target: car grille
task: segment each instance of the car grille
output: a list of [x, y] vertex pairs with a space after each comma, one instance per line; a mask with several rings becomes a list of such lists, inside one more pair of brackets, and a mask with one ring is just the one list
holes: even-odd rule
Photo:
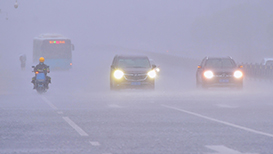
[[231, 72], [216, 72], [214, 73], [215, 77], [233, 77], [233, 73]]
[[125, 74], [125, 76], [124, 76], [126, 80], [131, 81], [143, 81], [147, 79], [147, 74]]

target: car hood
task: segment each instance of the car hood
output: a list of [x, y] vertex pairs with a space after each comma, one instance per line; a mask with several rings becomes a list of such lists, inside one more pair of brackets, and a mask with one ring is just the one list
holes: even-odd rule
[[146, 73], [152, 69], [150, 68], [123, 68], [121, 69], [125, 72], [124, 73], [128, 74], [135, 73]]
[[233, 72], [239, 69], [235, 68], [205, 68], [205, 70], [210, 70], [214, 72]]

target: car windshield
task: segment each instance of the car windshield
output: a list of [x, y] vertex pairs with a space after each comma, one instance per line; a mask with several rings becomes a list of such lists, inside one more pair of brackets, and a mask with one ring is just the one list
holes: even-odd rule
[[209, 68], [232, 68], [236, 67], [235, 63], [230, 59], [210, 59], [206, 62], [205, 66]]
[[118, 66], [122, 68], [148, 68], [150, 67], [150, 63], [148, 59], [147, 58], [137, 57], [131, 57], [129, 58], [120, 58], [118, 61]]

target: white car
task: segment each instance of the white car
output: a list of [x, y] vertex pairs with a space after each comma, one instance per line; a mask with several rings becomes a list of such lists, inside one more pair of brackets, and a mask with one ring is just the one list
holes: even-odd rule
[[264, 58], [262, 62], [262, 65], [273, 65], [273, 58]]

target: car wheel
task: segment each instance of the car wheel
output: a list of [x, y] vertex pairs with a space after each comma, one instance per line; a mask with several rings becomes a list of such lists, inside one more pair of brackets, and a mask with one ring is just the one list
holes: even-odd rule
[[196, 88], [200, 88], [201, 87], [201, 83], [199, 82], [197, 78], [196, 79]]
[[112, 83], [110, 81], [110, 90], [113, 90], [114, 89]]
[[114, 83], [110, 77], [110, 90], [116, 90], [117, 88], [115, 84]]
[[208, 86], [206, 84], [202, 84], [202, 89], [208, 89]]
[[150, 87], [149, 85], [149, 89], [154, 90], [155, 88], [155, 81], [152, 81]]
[[243, 84], [240, 84], [235, 87], [239, 90], [242, 90], [243, 88]]
[[149, 88], [149, 89], [154, 90], [155, 88], [155, 84], [152, 84]]

